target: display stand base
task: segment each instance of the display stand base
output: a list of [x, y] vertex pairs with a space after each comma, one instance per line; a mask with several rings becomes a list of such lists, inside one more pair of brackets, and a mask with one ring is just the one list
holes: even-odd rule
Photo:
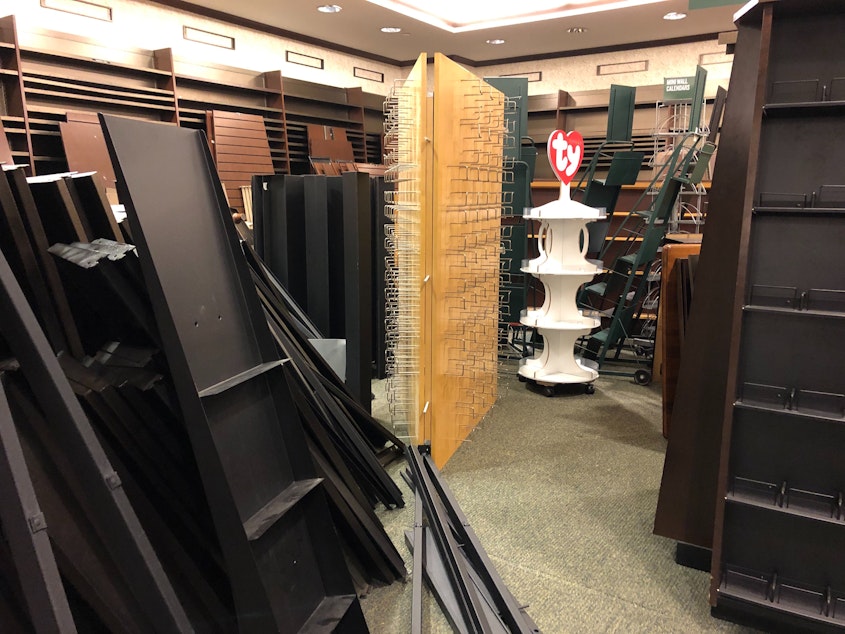
[[535, 380], [518, 374], [519, 381], [525, 383], [529, 389], [547, 397], [551, 397], [562, 394], [573, 395], [582, 393], [589, 394], [595, 393], [595, 384], [591, 381], [580, 383], [553, 383]]

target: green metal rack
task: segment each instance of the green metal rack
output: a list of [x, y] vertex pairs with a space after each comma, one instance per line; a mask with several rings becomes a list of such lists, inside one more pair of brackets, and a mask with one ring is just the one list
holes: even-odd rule
[[[589, 336], [584, 345], [583, 358], [596, 362], [601, 368], [611, 350], [615, 350], [614, 360], [620, 360], [622, 345], [634, 332], [634, 324], [643, 311], [643, 301], [655, 274], [658, 261], [658, 252], [666, 233], [669, 219], [683, 185], [695, 185], [701, 182], [716, 147], [712, 142], [706, 141], [695, 132], [687, 132], [676, 146], [668, 163], [659, 170], [600, 254], [603, 259], [610, 245], [623, 243], [622, 254], [617, 256], [601, 280], [585, 287], [581, 297], [584, 308], [600, 308], [606, 322], [601, 329]], [[662, 178], [662, 185], [652, 204], [646, 210], [639, 210], [640, 205]], [[644, 369], [633, 374], [638, 383], [650, 382], [650, 370]], [[628, 374], [604, 370], [605, 374]]]

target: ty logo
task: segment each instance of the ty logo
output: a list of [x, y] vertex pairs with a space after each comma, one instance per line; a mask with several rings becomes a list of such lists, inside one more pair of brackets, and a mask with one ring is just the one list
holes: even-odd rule
[[568, 133], [561, 130], [555, 130], [550, 134], [547, 145], [547, 152], [550, 164], [558, 179], [566, 185], [570, 184], [579, 168], [583, 158], [584, 143], [581, 134], [574, 130]]

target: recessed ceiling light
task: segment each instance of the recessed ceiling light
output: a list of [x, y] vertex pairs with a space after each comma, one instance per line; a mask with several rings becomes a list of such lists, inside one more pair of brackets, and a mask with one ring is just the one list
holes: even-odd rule
[[382, 27], [380, 32], [392, 34], [399, 33], [402, 31], [401, 27]]
[[[457, 33], [485, 29], [497, 29], [505, 26], [578, 16], [607, 11], [667, 2], [667, 0], [533, 0], [529, 2], [515, 2], [511, 0], [427, 0], [423, 1], [401, 0], [366, 0], [369, 2], [391, 10], [410, 18], [424, 22], [452, 33]], [[717, 0], [724, 4], [731, 0]], [[715, 0], [707, 0], [712, 4]]]
[[683, 19], [687, 17], [687, 13], [675, 12], [669, 12], [663, 16], [663, 20], [679, 20]]
[[488, 44], [495, 45], [500, 45], [505, 43], [505, 39], [490, 39], [486, 40], [487, 45]]
[[567, 33], [578, 34], [583, 33], [589, 30], [585, 27], [575, 26], [577, 27], [571, 27], [567, 29]]
[[317, 7], [317, 11], [325, 13], [336, 13], [340, 12], [343, 8], [339, 5], [333, 4], [331, 5], [322, 5]]

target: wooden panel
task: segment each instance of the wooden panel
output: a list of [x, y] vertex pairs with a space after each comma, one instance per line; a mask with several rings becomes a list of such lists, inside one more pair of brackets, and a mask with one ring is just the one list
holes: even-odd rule
[[14, 160], [5, 130], [4, 130], [2, 121], [0, 121], [0, 163], [10, 164], [14, 164]]
[[[60, 130], [69, 170], [83, 172], [93, 171], [97, 172], [97, 177], [106, 188], [115, 188], [115, 176], [112, 164], [108, 153], [100, 124], [95, 114], [69, 112], [68, 121], [59, 123]], [[93, 115], [93, 122], [88, 118]]]
[[275, 173], [263, 116], [214, 110], [209, 112], [207, 118], [208, 134], [219, 176], [224, 185], [229, 205], [241, 214], [245, 212], [241, 187], [250, 186], [252, 175], [271, 175]]
[[430, 435], [433, 458], [439, 466], [445, 463], [495, 401], [497, 392], [498, 292], [504, 115], [504, 96], [496, 89], [441, 54], [436, 54], [434, 69], [434, 148], [433, 191], [430, 230], [432, 234], [432, 306], [430, 316], [431, 361], [428, 374], [432, 397]]
[[[661, 377], [663, 386], [662, 394], [663, 430], [664, 437], [669, 438], [669, 423], [674, 400], [680, 363], [681, 342], [680, 323], [680, 309], [677, 299], [678, 288], [676, 263], [679, 258], [685, 258], [691, 255], [700, 253], [701, 244], [672, 244], [664, 246], [662, 251], [661, 284], [657, 338], [655, 356], [655, 365]], [[658, 358], [661, 362], [657, 363]]]
[[325, 126], [309, 124], [307, 128], [309, 151], [309, 156], [317, 158], [328, 158], [334, 160], [355, 161], [353, 147], [344, 128], [335, 126]]
[[[237, 147], [254, 147], [263, 151], [265, 146], [269, 148], [266, 138], [266, 134], [263, 139], [259, 138], [252, 138], [227, 135], [223, 134], [222, 138], [224, 141], [228, 138], [237, 143]], [[222, 142], [221, 145], [224, 149], [229, 144]], [[215, 153], [215, 159], [217, 151], [215, 142], [213, 149]]]
[[696, 289], [682, 353], [676, 395], [672, 415], [672, 433], [668, 444], [654, 526], [655, 534], [709, 549], [713, 542], [718, 470], [726, 394], [729, 383], [727, 361], [730, 351], [732, 331], [736, 322], [734, 297], [743, 235], [747, 235], [749, 221], [746, 215], [753, 187], [755, 159], [751, 157], [752, 136], [759, 136], [763, 96], [758, 94], [758, 63], [763, 45], [760, 30], [749, 28], [743, 42], [738, 45], [729, 88], [733, 107], [726, 107], [719, 152], [709, 199], [713, 213], [709, 214], [697, 272]]

